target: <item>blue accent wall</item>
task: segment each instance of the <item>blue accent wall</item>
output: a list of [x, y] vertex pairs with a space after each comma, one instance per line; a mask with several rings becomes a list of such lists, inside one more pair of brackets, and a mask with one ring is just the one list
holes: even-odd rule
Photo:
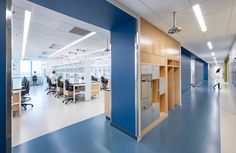
[[197, 60], [195, 60], [195, 85], [199, 85], [198, 84], [203, 82], [204, 80], [204, 63], [201, 62]]
[[0, 83], [1, 87], [0, 98], [0, 153], [5, 153], [7, 149], [6, 146], [6, 142], [7, 138], [6, 129], [7, 126], [6, 121], [6, 83], [6, 13], [5, 15], [6, 9], [6, 0], [0, 0], [0, 75]]
[[204, 63], [204, 80], [208, 81], [208, 63]]
[[134, 19], [134, 18], [105, 0], [54, 0], [30, 0], [30, 1], [45, 7], [56, 11], [61, 13], [89, 23], [105, 29], [110, 30], [115, 27], [127, 22], [132, 19]]
[[189, 55], [181, 54], [181, 81], [182, 79], [181, 90], [182, 94], [186, 93], [186, 92], [190, 91], [191, 87], [191, 57], [187, 56]]
[[136, 27], [137, 25], [136, 20], [132, 20], [122, 25], [112, 29], [111, 33], [112, 55], [112, 72], [111, 76], [112, 82], [112, 114], [111, 118], [112, 124], [130, 134], [133, 136], [136, 136], [135, 109], [135, 47]]
[[190, 91], [191, 87], [191, 59], [195, 59], [195, 85], [197, 85], [205, 80], [208, 80], [208, 63], [203, 60], [185, 48], [183, 47], [181, 47], [181, 85], [182, 89], [181, 90], [182, 94], [186, 93], [186, 92]]

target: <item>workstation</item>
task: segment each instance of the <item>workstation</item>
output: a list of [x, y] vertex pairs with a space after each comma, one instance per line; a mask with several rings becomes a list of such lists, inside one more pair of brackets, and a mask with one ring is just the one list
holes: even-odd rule
[[[13, 115], [12, 129], [13, 133], [12, 146], [15, 146], [29, 140], [70, 125], [104, 113], [111, 110], [111, 105], [105, 103], [110, 101], [111, 95], [103, 94], [111, 90], [111, 55], [110, 32], [101, 28], [45, 8], [27, 1], [13, 1], [13, 8], [14, 12], [13, 19], [13, 30], [12, 75], [12, 111]], [[42, 123], [38, 128], [34, 128], [38, 123]]]

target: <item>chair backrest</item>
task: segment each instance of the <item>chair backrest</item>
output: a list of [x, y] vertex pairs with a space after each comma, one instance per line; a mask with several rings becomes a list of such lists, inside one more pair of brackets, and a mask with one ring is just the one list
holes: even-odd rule
[[49, 85], [49, 78], [50, 77], [46, 76], [46, 80]]
[[26, 94], [29, 94], [30, 88], [29, 81], [27, 80], [25, 84], [25, 86], [26, 92], [25, 90]]
[[51, 79], [48, 80], [48, 85], [51, 86], [52, 86]]
[[65, 89], [68, 90], [70, 85], [69, 86], [69, 81], [67, 80], [65, 80]]
[[61, 86], [61, 82], [59, 78], [57, 80], [57, 87], [60, 87]]

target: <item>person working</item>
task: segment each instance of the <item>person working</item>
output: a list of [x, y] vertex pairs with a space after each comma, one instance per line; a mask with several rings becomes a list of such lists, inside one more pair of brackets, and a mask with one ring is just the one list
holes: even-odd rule
[[54, 71], [52, 71], [52, 73], [50, 77], [51, 81], [52, 84], [55, 85], [56, 85], [57, 80], [56, 76], [56, 72]]
[[220, 68], [216, 70], [216, 84], [213, 86], [214, 90], [217, 85], [218, 85], [218, 89], [220, 89], [220, 85], [221, 77]]
[[34, 73], [32, 77], [33, 85], [36, 85], [37, 83], [37, 74], [35, 70]]

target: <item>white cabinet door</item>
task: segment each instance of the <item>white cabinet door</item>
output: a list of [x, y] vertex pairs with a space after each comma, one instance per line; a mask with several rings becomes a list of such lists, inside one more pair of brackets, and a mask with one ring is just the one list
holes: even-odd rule
[[160, 95], [164, 94], [166, 91], [166, 87], [165, 78], [160, 78]]
[[159, 77], [159, 66], [155, 65], [151, 66], [153, 67], [152, 78], [153, 79], [158, 79]]
[[152, 74], [153, 70], [153, 69], [152, 65], [144, 64], [142, 64], [141, 67], [141, 74]]

